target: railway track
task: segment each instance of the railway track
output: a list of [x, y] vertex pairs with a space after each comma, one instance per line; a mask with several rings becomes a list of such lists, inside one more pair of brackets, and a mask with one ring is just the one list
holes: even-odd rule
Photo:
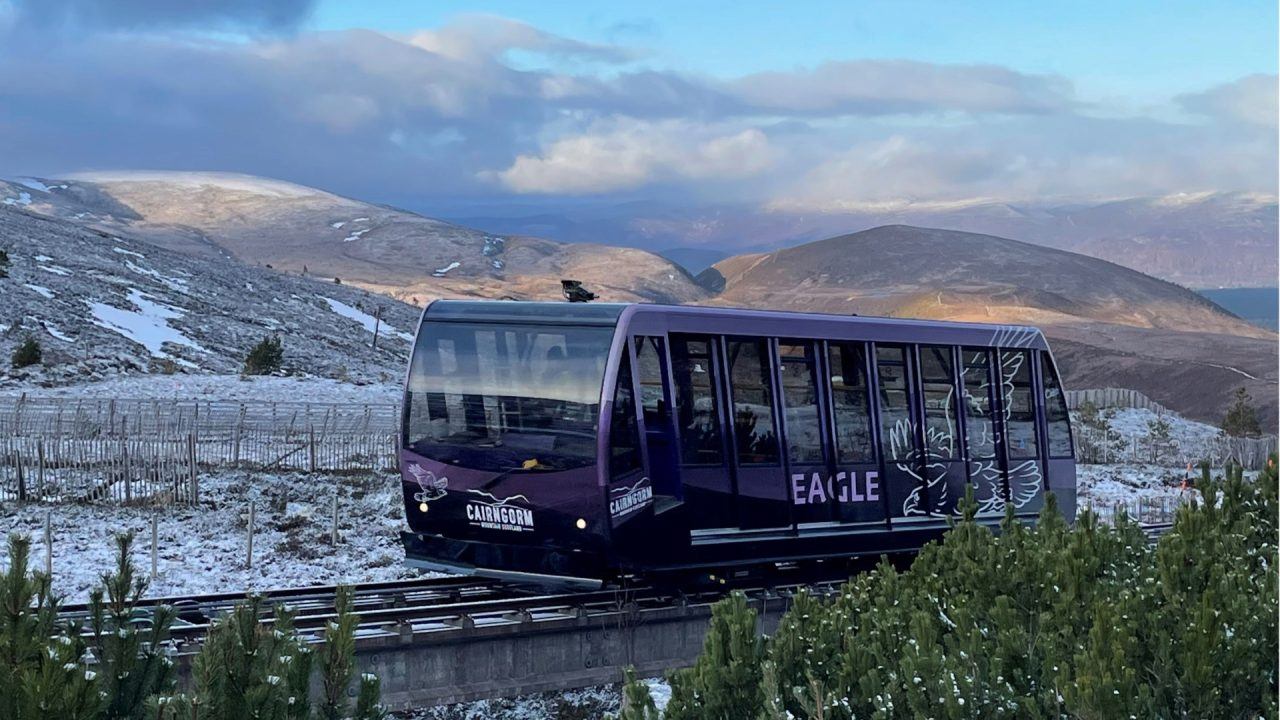
[[[581, 618], [628, 609], [673, 607], [682, 604], [712, 602], [725, 594], [725, 589], [686, 593], [643, 585], [627, 588], [609, 588], [587, 591], [555, 591], [475, 577], [448, 576], [361, 584], [353, 586], [354, 609], [361, 617], [361, 637], [398, 637], [436, 630], [482, 627], [569, 618]], [[166, 604], [178, 612], [170, 635], [179, 644], [198, 643], [214, 621], [247, 599], [245, 592], [229, 592], [216, 594], [146, 598], [139, 603], [144, 623], [149, 609]], [[264, 601], [264, 608], [283, 606], [295, 614], [295, 626], [304, 633], [313, 634], [336, 616], [335, 602], [337, 585], [267, 590], [257, 593]], [[756, 598], [787, 596], [805, 586], [828, 592], [844, 580], [812, 579], [772, 585], [760, 584], [734, 587]], [[64, 605], [60, 614], [66, 619], [86, 621], [90, 611], [88, 604]], [[1172, 527], [1172, 522], [1142, 524], [1143, 531], [1153, 544]]]

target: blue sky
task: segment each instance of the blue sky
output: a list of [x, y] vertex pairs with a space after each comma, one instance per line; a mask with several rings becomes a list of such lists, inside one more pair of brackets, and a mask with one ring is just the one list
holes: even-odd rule
[[482, 205], [657, 202], [754, 204], [766, 208], [824, 212], [915, 205], [999, 202], [1048, 203], [1226, 191], [1277, 193], [1277, 11], [1275, 2], [819, 2], [763, 3], [654, 0], [632, 3], [273, 0], [0, 0], [0, 176], [56, 176], [83, 170], [156, 169], [233, 171], [280, 178], [366, 199], [440, 211]]

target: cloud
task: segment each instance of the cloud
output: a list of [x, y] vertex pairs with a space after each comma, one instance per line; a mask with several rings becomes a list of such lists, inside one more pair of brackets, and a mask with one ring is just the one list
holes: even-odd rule
[[517, 193], [600, 193], [633, 189], [650, 183], [672, 179], [702, 179], [733, 180], [755, 176], [773, 163], [774, 153], [764, 133], [754, 128], [731, 132], [720, 132], [678, 121], [651, 123], [621, 121], [604, 130], [558, 139], [537, 155], [521, 155], [505, 170], [487, 174]]
[[[588, 194], [629, 199], [714, 193], [719, 200], [772, 201], [819, 209], [868, 202], [955, 202], [973, 198], [1095, 197], [1219, 189], [1275, 191], [1275, 76], [1256, 76], [1178, 97], [1158, 117], [1180, 116], [1182, 122], [1138, 116], [1100, 118], [1066, 79], [996, 67], [866, 59], [826, 63], [816, 68], [717, 78], [648, 67], [634, 48], [578, 41], [503, 17], [471, 16], [418, 33], [267, 31], [303, 22], [310, 2], [116, 2], [120, 15], [95, 20], [107, 5], [86, 0], [0, 1], [0, 176], [57, 174], [89, 169], [138, 168], [232, 171], [272, 176], [377, 201], [448, 207], [451, 202]], [[197, 31], [229, 24], [257, 28], [234, 40]], [[46, 26], [31, 25], [31, 14], [47, 6]], [[47, 39], [63, 39], [52, 52]]]
[[1202, 92], [1181, 95], [1176, 100], [1186, 111], [1217, 119], [1253, 125], [1276, 130], [1280, 108], [1277, 89], [1278, 75], [1254, 74], [1230, 83], [1219, 85]]
[[15, 10], [18, 22], [39, 27], [121, 30], [147, 30], [171, 28], [225, 29], [270, 32], [280, 32], [297, 28], [313, 11], [316, 0], [9, 0]]
[[746, 104], [756, 108], [791, 114], [836, 115], [875, 115], [901, 113], [948, 112], [1039, 114], [1067, 110], [1074, 104], [1072, 85], [1061, 77], [1026, 74], [991, 65], [944, 65], [902, 60], [861, 60], [825, 63], [811, 70], [752, 74], [730, 84], [734, 91]]
[[512, 50], [522, 50], [565, 59], [598, 61], [608, 63], [625, 63], [637, 58], [637, 52], [618, 46], [583, 42], [546, 32], [523, 22], [497, 16], [477, 14], [463, 16], [443, 28], [432, 30], [425, 30], [412, 34], [410, 42], [426, 50], [458, 60], [481, 62], [493, 60]]
[[[888, 136], [861, 137], [828, 158], [818, 159], [770, 201], [770, 207], [789, 210], [842, 211], [913, 205], [1004, 202], [1093, 200], [1201, 191], [1250, 190], [1275, 194], [1276, 143], [1272, 136], [1242, 134], [1220, 126], [1177, 124], [1141, 118], [1096, 118], [1069, 115], [1050, 118], [1021, 118], [993, 124], [974, 124], [943, 127], [901, 126]], [[809, 142], [826, 147], [839, 146], [840, 138], [830, 137]]]

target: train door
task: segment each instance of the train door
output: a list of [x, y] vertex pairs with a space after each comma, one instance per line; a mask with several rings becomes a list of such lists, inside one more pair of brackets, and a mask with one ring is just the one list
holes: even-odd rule
[[672, 406], [665, 339], [657, 336], [637, 336], [635, 340], [636, 366], [640, 397], [642, 433], [647, 449], [648, 471], [655, 499], [656, 511], [660, 512], [678, 502], [680, 494], [680, 483], [675, 433], [671, 413]]
[[837, 519], [845, 523], [884, 522], [885, 516], [884, 487], [876, 457], [869, 389], [870, 385], [866, 345], [862, 343], [833, 343], [827, 346], [825, 369], [829, 384], [834, 459], [833, 472], [837, 509]]
[[672, 384], [680, 480], [689, 526], [694, 531], [737, 528], [737, 517], [734, 479], [728, 461], [727, 438], [722, 428], [727, 428], [723, 387], [721, 348], [716, 339], [706, 336], [671, 334], [669, 338], [671, 353]]
[[959, 499], [963, 497], [967, 476], [960, 444], [960, 426], [957, 407], [957, 380], [955, 352], [952, 346], [920, 345], [918, 349], [918, 367], [920, 408], [924, 418], [922, 430], [922, 477], [928, 503], [923, 509], [936, 517], [954, 514]]
[[786, 472], [790, 482], [794, 520], [799, 525], [831, 522], [836, 516], [838, 497], [841, 492], [834, 480], [825, 451], [826, 431], [818, 386], [820, 360], [817, 351], [817, 344], [812, 341], [780, 341], [778, 345], [779, 373], [782, 405], [783, 437], [787, 462]]
[[792, 523], [789, 483], [782, 465], [773, 381], [773, 342], [764, 338], [732, 338], [725, 341], [732, 415], [732, 433], [736, 464], [736, 482], [739, 528], [746, 529], [789, 527]]
[[1008, 500], [1018, 515], [1036, 515], [1043, 504], [1044, 484], [1043, 464], [1040, 451], [1032, 361], [1032, 350], [1000, 349], [996, 351], [1000, 381], [998, 388], [999, 415], [1004, 425], [999, 434], [1003, 447], [999, 448], [1008, 490]]
[[986, 348], [962, 347], [960, 351], [961, 361], [960, 385], [962, 390], [962, 411], [964, 415], [965, 438], [968, 460], [968, 482], [972, 486], [978, 515], [996, 517], [1002, 515], [1009, 494], [1004, 480], [1003, 443], [997, 438], [1003, 427], [1003, 422], [997, 422], [998, 393], [993, 364], [991, 360], [992, 351]]
[[926, 453], [922, 440], [917, 404], [914, 400], [912, 369], [907, 346], [879, 344], [875, 345], [881, 443], [888, 514], [895, 524], [928, 516], [928, 491], [926, 483]]

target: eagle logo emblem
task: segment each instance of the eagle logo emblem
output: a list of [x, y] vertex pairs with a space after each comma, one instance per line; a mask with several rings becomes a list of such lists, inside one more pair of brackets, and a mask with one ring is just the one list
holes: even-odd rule
[[411, 464], [407, 466], [409, 472], [420, 487], [420, 491], [414, 494], [414, 500], [421, 503], [428, 502], [442, 498], [447, 494], [448, 477], [437, 477], [433, 472], [415, 464]]

